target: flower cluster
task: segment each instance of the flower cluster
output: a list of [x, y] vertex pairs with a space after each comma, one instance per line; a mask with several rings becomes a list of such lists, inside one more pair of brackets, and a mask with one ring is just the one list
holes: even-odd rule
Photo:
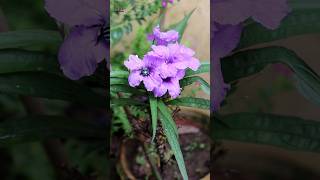
[[181, 90], [179, 82], [185, 75], [185, 70], [189, 68], [195, 71], [199, 68], [200, 64], [199, 60], [193, 57], [195, 53], [193, 50], [182, 45], [177, 42], [179, 36], [178, 32], [172, 30], [165, 32], [161, 32], [159, 26], [154, 28], [152, 35], [148, 35], [148, 39], [154, 43], [152, 46], [150, 51], [146, 54], [144, 56], [142, 60], [136, 55], [130, 55], [128, 59], [123, 64], [130, 70], [130, 74], [128, 80], [130, 86], [134, 87], [139, 86], [142, 81], [147, 91], [152, 91], [156, 97], [160, 97], [164, 95], [168, 92], [171, 98], [175, 98], [179, 96]]

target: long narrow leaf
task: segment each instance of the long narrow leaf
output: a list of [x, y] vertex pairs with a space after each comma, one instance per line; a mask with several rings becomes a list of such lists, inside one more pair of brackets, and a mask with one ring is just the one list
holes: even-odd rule
[[190, 76], [192, 77], [187, 77], [182, 79], [181, 81], [180, 79], [180, 83], [181, 87], [184, 87], [192, 84], [196, 82], [200, 83], [200, 86], [201, 88], [205, 93], [210, 95], [210, 85], [202, 78], [198, 76]]
[[188, 69], [186, 70], [185, 77], [187, 77], [199, 74], [204, 73], [210, 72], [210, 63], [208, 62], [204, 62], [206, 63], [201, 63], [201, 65], [197, 71], [192, 71], [194, 70]]
[[210, 100], [199, 98], [183, 97], [182, 98], [178, 98], [167, 102], [165, 103], [169, 105], [183, 106], [188, 107], [192, 107], [204, 109], [210, 109]]
[[[235, 81], [241, 78], [249, 76], [257, 73], [261, 71], [265, 67], [270, 64], [278, 63], [282, 63], [286, 65], [294, 72], [295, 76], [299, 83], [295, 83], [301, 91], [301, 84], [303, 84], [303, 89], [308, 91], [308, 93], [312, 93], [314, 97], [320, 97], [320, 79], [319, 75], [312, 70], [309, 66], [292, 51], [282, 47], [269, 47], [265, 48], [249, 50], [237, 53], [229, 57], [225, 58], [221, 61], [224, 78], [226, 82], [230, 82]], [[316, 105], [318, 103], [315, 101]]]
[[178, 131], [175, 125], [175, 123], [172, 117], [172, 114], [168, 108], [161, 99], [160, 101], [159, 99], [158, 104], [158, 108], [161, 113], [162, 113], [165, 118], [170, 120], [171, 121], [167, 121], [171, 124], [170, 126], [174, 127], [174, 131], [177, 137], [178, 137]]
[[152, 142], [153, 142], [156, 135], [157, 126], [158, 114], [158, 108], [157, 99], [151, 94], [149, 95], [150, 109], [151, 113], [152, 127]]
[[172, 123], [172, 118], [166, 118], [166, 116], [161, 112], [160, 120], [164, 130], [164, 132], [170, 145], [171, 149], [173, 152], [178, 165], [179, 169], [184, 180], [188, 180], [188, 177], [186, 169], [184, 160], [181, 149], [179, 144], [178, 137], [176, 134], [175, 129], [176, 131], [176, 127], [174, 123], [173, 121]]
[[42, 71], [56, 73], [60, 73], [60, 71], [58, 63], [57, 58], [54, 56], [39, 52], [34, 52], [22, 50], [11, 49], [9, 50], [0, 50], [0, 73], [7, 73], [23, 71]]
[[22, 31], [16, 31], [4, 32], [0, 33], [0, 49], [17, 48], [21, 48], [33, 46], [44, 45], [53, 45], [57, 46], [61, 44], [62, 42], [62, 38], [58, 31], [38, 30], [24, 30]]
[[8, 73], [0, 75], [0, 92], [5, 93], [23, 95], [29, 96], [40, 97], [50, 99], [56, 99], [70, 101], [95, 106], [106, 107], [107, 105], [106, 97], [104, 97], [94, 92], [90, 89], [82, 85], [68, 79], [52, 74], [40, 72], [21, 72], [17, 73]]
[[320, 122], [316, 121], [305, 120], [297, 117], [283, 116], [271, 114], [253, 113], [237, 113], [219, 117], [219, 120], [213, 120], [212, 127], [213, 131], [211, 132], [212, 137], [217, 140], [223, 139], [224, 140], [230, 140], [251, 143], [265, 144], [275, 146], [292, 150], [307, 151], [320, 152]]
[[179, 42], [180, 42], [183, 36], [185, 30], [187, 26], [189, 20], [191, 16], [195, 10], [195, 9], [193, 10], [189, 13], [179, 22], [170, 26], [169, 25], [169, 29], [173, 29], [176, 30], [179, 34]]
[[102, 127], [97, 125], [76, 120], [64, 117], [56, 116], [31, 116], [26, 118], [18, 119], [11, 119], [4, 121], [0, 123], [0, 145], [5, 145], [15, 143], [23, 143], [33, 141], [40, 141], [44, 140], [48, 138], [71, 138], [78, 137], [101, 138], [106, 138], [107, 134], [106, 129]]
[[320, 13], [319, 9], [305, 9], [299, 10], [294, 11], [287, 16], [281, 23], [279, 27], [275, 30], [270, 30], [264, 27], [258, 23], [251, 23], [244, 27], [239, 45], [238, 44], [238, 49], [244, 48], [258, 44], [269, 42], [303, 34], [318, 33], [320, 32], [320, 23], [319, 19], [320, 17]]

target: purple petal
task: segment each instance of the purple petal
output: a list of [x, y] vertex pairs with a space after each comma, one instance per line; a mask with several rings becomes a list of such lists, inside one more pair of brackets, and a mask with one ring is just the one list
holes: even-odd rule
[[148, 92], [149, 91], [153, 91], [153, 89], [161, 84], [162, 82], [161, 78], [157, 75], [151, 74], [152, 75], [143, 78], [144, 85]]
[[166, 91], [167, 93], [167, 88], [163, 85], [165, 84], [161, 84], [160, 86], [154, 88], [153, 92], [155, 96], [156, 97], [160, 97], [164, 95], [165, 95]]
[[97, 66], [97, 64], [103, 60], [103, 52], [107, 53], [106, 45], [101, 45], [97, 40], [97, 33], [99, 32], [99, 28], [86, 28], [82, 26], [72, 28], [70, 33], [61, 46], [59, 52], [58, 58], [62, 69], [65, 75], [71, 79], [75, 80], [80, 78], [86, 76], [93, 74]]
[[171, 77], [176, 76], [177, 72], [178, 71], [176, 67], [170, 64], [163, 63], [160, 67], [159, 69], [160, 75], [163, 78]]
[[142, 60], [140, 59], [139, 58], [137, 55], [130, 55], [128, 59], [128, 60], [125, 61], [124, 64], [128, 69], [132, 71], [133, 70], [137, 70], [142, 68], [144, 64]]
[[173, 99], [177, 98], [180, 94], [181, 90], [179, 83], [179, 81], [173, 80], [170, 82], [166, 83], [167, 88], [170, 95], [172, 99]]
[[185, 70], [178, 70], [178, 71], [175, 77], [177, 80], [181, 80], [185, 75]]
[[50, 15], [52, 17], [59, 21], [67, 24], [71, 26], [80, 25], [90, 26], [102, 24], [107, 18], [107, 0], [45, 0], [45, 8]]
[[161, 27], [157, 26], [153, 29], [153, 34], [149, 34], [148, 36], [148, 40], [153, 41], [155, 41], [155, 44], [158, 45], [163, 45], [165, 46], [169, 44], [170, 43], [175, 43], [179, 38], [179, 34], [178, 32], [174, 30], [170, 30], [166, 32], [161, 32], [160, 28]]
[[139, 85], [143, 79], [141, 75], [140, 76], [140, 71], [138, 70], [134, 70], [136, 71], [132, 71], [129, 76], [128, 79], [128, 81], [130, 86], [135, 87]]
[[242, 30], [242, 26], [241, 24], [237, 25], [223, 25], [216, 23], [214, 23], [215, 28], [216, 26], [216, 30], [217, 31], [213, 32], [213, 38], [212, 42], [213, 44], [212, 53], [216, 55], [216, 56], [223, 57], [230, 53], [237, 45], [240, 39]]
[[192, 57], [188, 62], [188, 67], [194, 71], [198, 70], [198, 69], [200, 66], [201, 65], [199, 60], [195, 58]]
[[274, 29], [278, 27], [281, 21], [290, 11], [290, 9], [287, 3], [287, 0], [257, 0], [251, 1], [253, 0], [226, 0], [224, 1], [214, 1], [213, 3], [214, 21], [223, 24], [236, 25], [243, 22], [248, 18], [251, 17], [262, 24], [267, 28]]

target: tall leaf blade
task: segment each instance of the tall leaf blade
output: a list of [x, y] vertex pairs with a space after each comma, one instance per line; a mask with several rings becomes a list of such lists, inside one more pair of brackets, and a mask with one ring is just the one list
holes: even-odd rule
[[23, 71], [41, 71], [50, 72], [58, 74], [60, 73], [59, 65], [55, 56], [45, 54], [45, 53], [38, 52], [34, 52], [22, 50], [11, 49], [9, 50], [0, 50], [0, 73], [7, 73]]
[[176, 129], [175, 123], [173, 122], [172, 118], [169, 119], [161, 112], [160, 120], [164, 130], [165, 135], [166, 135], [168, 141], [173, 152], [178, 165], [179, 169], [184, 180], [188, 180], [188, 177], [185, 165], [184, 160], [181, 149], [179, 144], [178, 137], [175, 131]]
[[208, 62], [202, 62], [201, 65], [197, 71], [192, 71], [194, 70], [188, 69], [186, 70], [185, 77], [187, 77], [199, 74], [204, 73], [210, 72], [210, 63]]
[[158, 114], [157, 115], [158, 111], [158, 105], [157, 100], [151, 93], [149, 96], [150, 109], [151, 113], [152, 127], [152, 139], [151, 141], [153, 142], [156, 135], [157, 126]]
[[197, 82], [200, 83], [200, 86], [203, 91], [207, 94], [210, 95], [210, 85], [202, 78], [198, 76], [192, 76], [190, 77], [186, 77], [181, 80], [180, 79], [180, 83], [181, 87], [184, 87], [192, 84]]
[[300, 83], [295, 83], [299, 90], [300, 86], [303, 82], [304, 89], [308, 88], [308, 93], [312, 93], [314, 97], [320, 97], [320, 79], [319, 75], [315, 72], [301, 59], [292, 51], [282, 47], [268, 47], [266, 48], [256, 49], [244, 51], [235, 54], [229, 57], [224, 58], [221, 62], [222, 66], [223, 75], [226, 82], [231, 82], [257, 73], [261, 71], [265, 67], [270, 64], [278, 63], [282, 63], [286, 65], [294, 72], [296, 77]]
[[183, 98], [179, 98], [166, 102], [167, 105], [173, 105], [180, 106], [191, 107], [205, 109], [210, 109], [210, 100], [199, 98], [185, 97], [181, 97]]
[[62, 38], [58, 31], [38, 30], [23, 30], [21, 31], [16, 31], [4, 32], [0, 33], [0, 49], [17, 48], [23, 48], [32, 46], [45, 45], [53, 45], [57, 46], [61, 44], [62, 42]]
[[32, 116], [19, 119], [11, 119], [4, 121], [0, 123], [0, 145], [5, 145], [15, 143], [23, 143], [33, 141], [41, 141], [50, 138], [73, 138], [77, 137], [102, 138], [106, 138], [107, 136], [106, 128], [91, 123], [74, 120], [65, 117], [55, 116]]
[[218, 119], [213, 120], [211, 125], [214, 130], [211, 133], [212, 138], [219, 140], [230, 140], [251, 143], [265, 144], [279, 147], [292, 150], [320, 152], [320, 122], [316, 121], [306, 120], [301, 118], [288, 116], [283, 116], [271, 114], [255, 113], [237, 113], [219, 117], [217, 117]]
[[298, 10], [294, 11], [287, 16], [281, 23], [279, 27], [275, 30], [270, 30], [264, 27], [258, 23], [251, 23], [246, 25], [242, 33], [241, 39], [237, 48], [240, 49], [259, 44], [269, 42], [303, 34], [318, 33], [320, 32], [320, 13], [319, 9], [304, 9], [302, 10]]
[[107, 106], [106, 98], [94, 92], [90, 89], [86, 87], [71, 80], [52, 74], [40, 72], [18, 72], [16, 73], [8, 73], [0, 75], [0, 92], [5, 93], [23, 95], [29, 96], [40, 97], [50, 99], [56, 99], [70, 101], [94, 106], [105, 107]]
[[175, 125], [175, 123], [172, 117], [172, 113], [170, 111], [161, 99], [160, 101], [159, 99], [158, 104], [158, 108], [161, 113], [164, 117], [164, 118], [169, 119], [170, 127], [173, 127], [175, 133], [178, 138], [178, 131]]

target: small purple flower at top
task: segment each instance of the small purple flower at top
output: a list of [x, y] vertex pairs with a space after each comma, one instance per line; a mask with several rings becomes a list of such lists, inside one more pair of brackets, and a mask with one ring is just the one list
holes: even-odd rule
[[129, 83], [130, 86], [135, 87], [140, 85], [141, 81], [143, 81], [144, 85], [147, 90], [148, 91], [152, 91], [161, 84], [162, 80], [156, 68], [157, 66], [156, 61], [149, 57], [146, 57], [142, 60], [137, 57], [139, 56], [134, 55], [130, 55], [128, 60], [124, 62], [124, 65], [130, 70], [130, 74], [128, 79]]
[[173, 1], [175, 0], [162, 0], [162, 6], [165, 7], [166, 7], [168, 2], [172, 4], [173, 4]]
[[173, 44], [169, 44], [168, 46], [152, 46], [152, 51], [151, 51], [145, 56], [149, 56], [152, 57], [157, 61], [160, 63], [159, 67], [160, 76], [163, 78], [172, 77], [176, 76], [178, 70], [184, 70], [188, 68], [189, 68], [195, 71], [200, 67], [200, 63], [199, 60], [194, 57], [195, 52], [191, 49], [177, 43]]
[[153, 29], [153, 33], [148, 35], [147, 39], [152, 42], [153, 42], [157, 45], [163, 45], [165, 46], [169, 44], [170, 43], [176, 43], [179, 38], [179, 34], [178, 32], [174, 30], [170, 30], [166, 32], [161, 32], [159, 25]]
[[81, 77], [93, 74], [96, 68], [98, 63], [105, 59], [109, 58], [108, 50], [109, 46], [107, 42], [107, 32], [108, 28], [107, 25], [109, 21], [107, 4], [107, 0], [45, 0], [45, 8], [50, 15], [50, 16], [63, 23], [71, 27], [69, 35], [65, 39], [59, 50], [58, 59], [62, 70], [67, 77], [74, 80], [80, 79]]
[[153, 90], [155, 97], [160, 97], [164, 95], [168, 92], [172, 99], [177, 98], [180, 94], [181, 90], [179, 82], [184, 76], [185, 75], [185, 71], [183, 70], [179, 70], [176, 75], [177, 76], [170, 77], [166, 77], [168, 78], [163, 79], [161, 84]]

